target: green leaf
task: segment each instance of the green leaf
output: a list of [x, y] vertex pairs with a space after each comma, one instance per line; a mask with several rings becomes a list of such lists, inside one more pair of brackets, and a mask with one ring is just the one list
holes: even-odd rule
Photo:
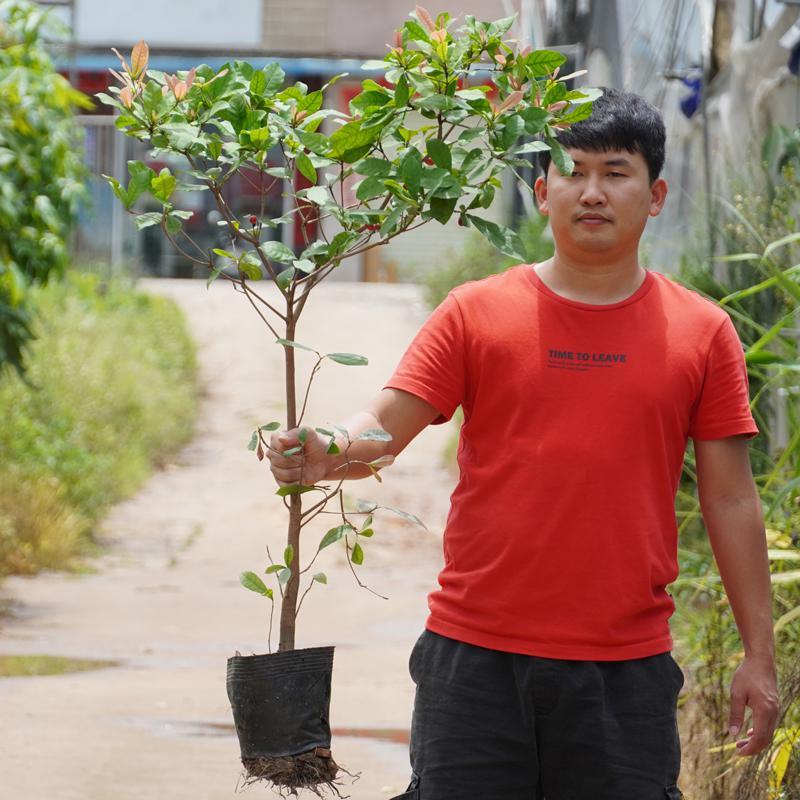
[[448, 111], [457, 107], [458, 103], [452, 97], [439, 94], [434, 94], [412, 102], [420, 109], [436, 111]]
[[323, 186], [315, 186], [307, 189], [305, 195], [308, 200], [320, 206], [325, 206], [332, 202], [327, 188]]
[[370, 177], [385, 177], [389, 176], [392, 170], [392, 163], [386, 159], [370, 157], [362, 160], [354, 165], [354, 171], [359, 174]]
[[515, 156], [517, 155], [534, 152], [539, 152], [549, 150], [550, 146], [543, 141], [537, 140], [538, 141], [529, 142], [515, 148], [510, 154]]
[[290, 544], [284, 549], [284, 562], [288, 568], [291, 565], [294, 558], [294, 547]]
[[165, 226], [168, 233], [174, 236], [180, 232], [182, 227], [181, 222], [181, 218], [171, 213], [166, 216], [165, 222]]
[[315, 262], [308, 259], [299, 259], [292, 262], [293, 267], [307, 274], [309, 274], [315, 270], [316, 266]]
[[387, 506], [380, 506], [380, 507], [405, 519], [427, 530], [428, 530], [424, 524], [418, 517], [396, 508]]
[[155, 225], [160, 225], [163, 218], [163, 213], [157, 212], [148, 212], [143, 214], [137, 215], [134, 219], [134, 223], [137, 229], [140, 230]]
[[263, 70], [266, 77], [266, 86], [261, 94], [268, 97], [272, 96], [281, 90], [285, 79], [285, 74], [278, 63], [273, 62], [265, 66]]
[[338, 455], [341, 451], [337, 444], [332, 440], [326, 451], [327, 454], [332, 455]]
[[557, 117], [557, 124], [573, 124], [588, 118], [592, 115], [593, 107], [589, 102], [567, 108], [567, 113]]
[[277, 241], [268, 241], [260, 246], [260, 250], [269, 260], [284, 263], [291, 263], [296, 257], [293, 251], [281, 242]]
[[365, 91], [354, 97], [350, 102], [350, 108], [363, 113], [371, 108], [384, 106], [392, 99], [389, 95], [382, 91]]
[[237, 257], [232, 253], [228, 251], [216, 248], [211, 251], [215, 254], [229, 259], [233, 261], [238, 261]]
[[401, 178], [406, 185], [409, 191], [413, 194], [418, 194], [420, 190], [421, 180], [423, 171], [422, 160], [422, 156], [416, 148], [411, 148], [402, 159], [399, 170]]
[[564, 147], [553, 138], [547, 141], [551, 147], [551, 158], [553, 162], [562, 174], [567, 176], [571, 175], [574, 170], [574, 161]]
[[360, 440], [378, 441], [387, 442], [392, 440], [392, 435], [387, 431], [380, 429], [369, 429], [352, 438], [353, 441]]
[[248, 450], [255, 451], [258, 445], [259, 441], [259, 436], [257, 431], [254, 431], [251, 436], [248, 446]]
[[316, 353], [319, 355], [318, 351], [317, 351], [310, 347], [285, 339], [280, 338], [276, 339], [276, 343], [283, 345]]
[[316, 573], [312, 580], [323, 584], [327, 584], [328, 580], [325, 573]]
[[266, 431], [273, 431], [278, 430], [281, 426], [279, 422], [271, 422], [261, 426], [260, 425], [259, 430]]
[[266, 75], [263, 71], [259, 70], [254, 72], [250, 81], [250, 93], [254, 95], [262, 95], [267, 85], [267, 79]]
[[386, 193], [386, 187], [384, 179], [377, 177], [368, 177], [361, 182], [356, 192], [356, 198], [362, 202]]
[[449, 171], [452, 167], [452, 157], [450, 149], [446, 143], [439, 139], [429, 139], [426, 143], [426, 147], [427, 153], [433, 161], [436, 166]]
[[286, 486], [282, 486], [276, 491], [276, 495], [283, 497], [293, 495], [306, 493], [315, 489], [315, 486], [307, 486], [296, 484]]
[[143, 193], [149, 190], [151, 185], [152, 180], [157, 176], [154, 170], [145, 164], [133, 160], [128, 162], [128, 170], [131, 177], [128, 187], [128, 198], [131, 204]]
[[284, 568], [277, 573], [277, 576], [279, 583], [284, 584], [288, 583], [292, 575], [292, 571], [288, 568]]
[[272, 590], [267, 587], [258, 575], [251, 571], [245, 571], [240, 574], [240, 584], [249, 590], [272, 599], [273, 595]]
[[544, 49], [534, 51], [527, 56], [526, 61], [526, 65], [531, 71], [533, 77], [544, 77], [549, 75], [558, 67], [565, 63], [566, 57], [562, 54], [552, 50]]
[[355, 530], [350, 524], [345, 524], [331, 529], [325, 534], [320, 542], [318, 549], [321, 550], [339, 541], [347, 534]]
[[260, 280], [262, 277], [261, 263], [257, 256], [250, 250], [239, 259], [237, 266], [239, 272], [250, 280]]
[[362, 548], [358, 542], [353, 545], [351, 556], [351, 560], [354, 564], [359, 565], [363, 564], [364, 558], [364, 553]]
[[368, 365], [368, 361], [367, 357], [355, 354], [345, 353], [331, 353], [324, 356], [337, 363], [350, 366]]
[[181, 151], [189, 150], [193, 144], [203, 141], [200, 128], [184, 122], [163, 125], [163, 131], [167, 135], [170, 145], [175, 149]]
[[276, 274], [275, 280], [277, 285], [282, 291], [286, 291], [289, 287], [296, 274], [296, 269], [292, 266]]
[[459, 186], [458, 197], [445, 198], [437, 196], [430, 199], [430, 216], [441, 224], [446, 224], [452, 216], [461, 193]]
[[356, 535], [367, 538], [371, 538], [374, 534], [374, 530], [371, 528], [365, 528], [365, 529], [358, 531]]
[[329, 140], [332, 148], [331, 157], [337, 160], [341, 160], [347, 163], [352, 163], [358, 160], [362, 155], [355, 155], [366, 147], [367, 153], [374, 142], [381, 136], [382, 129], [378, 127], [363, 129], [362, 124], [363, 120], [349, 122], [342, 126], [332, 134]]
[[150, 185], [151, 191], [154, 197], [164, 203], [168, 202], [177, 185], [177, 179], [171, 174], [170, 169], [166, 167], [161, 170], [158, 176], [153, 178]]
[[285, 564], [272, 564], [265, 570], [265, 574], [272, 574], [276, 573], [285, 568]]
[[302, 175], [314, 185], [317, 181], [317, 172], [308, 156], [304, 153], [299, 153], [295, 160], [295, 164]]
[[395, 105], [397, 108], [401, 108], [407, 105], [410, 95], [408, 83], [405, 72], [399, 79], [396, 85], [395, 92]]
[[464, 215], [469, 224], [476, 228], [493, 246], [501, 252], [524, 261], [526, 260], [523, 245], [517, 234], [508, 228], [468, 213]]
[[217, 267], [212, 270], [206, 283], [206, 287], [209, 288], [211, 284], [219, 277], [223, 270], [223, 267]]

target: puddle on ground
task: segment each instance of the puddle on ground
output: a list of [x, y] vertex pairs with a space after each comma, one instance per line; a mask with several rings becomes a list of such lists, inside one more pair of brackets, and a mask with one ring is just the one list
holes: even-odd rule
[[109, 660], [79, 659], [67, 657], [46, 655], [0, 655], [0, 678], [17, 677], [28, 677], [52, 675], [60, 675], [93, 670], [103, 669], [118, 666], [118, 662]]
[[[154, 727], [162, 734], [180, 735], [194, 737], [224, 737], [236, 735], [233, 723], [224, 723], [185, 721], [152, 721], [152, 724], [144, 723], [145, 727]], [[407, 729], [347, 727], [348, 728], [333, 728], [332, 733], [333, 738], [344, 737], [364, 738], [376, 741], [407, 745], [409, 741], [409, 733]]]

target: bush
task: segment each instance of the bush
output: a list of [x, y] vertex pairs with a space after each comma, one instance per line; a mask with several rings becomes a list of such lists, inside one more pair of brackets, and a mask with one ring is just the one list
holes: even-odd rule
[[51, 24], [46, 13], [34, 3], [23, 0], [0, 0], [0, 197], [0, 367], [7, 364], [22, 370], [23, 349], [31, 336], [31, 321], [26, 295], [30, 283], [46, 283], [50, 275], [60, 275], [66, 265], [69, 225], [76, 212], [78, 200], [84, 196], [83, 180], [86, 174], [80, 143], [80, 127], [74, 116], [75, 109], [92, 107], [92, 103], [58, 74], [43, 44]]
[[65, 283], [32, 291], [37, 316], [36, 335], [25, 379], [10, 373], [0, 379], [0, 405], [4, 410], [4, 423], [0, 433], [0, 575], [68, 564], [90, 541], [91, 524], [113, 503], [134, 492], [157, 463], [191, 436], [196, 408], [195, 351], [178, 310], [171, 301], [137, 292], [120, 283], [105, 285], [94, 276], [73, 274]]

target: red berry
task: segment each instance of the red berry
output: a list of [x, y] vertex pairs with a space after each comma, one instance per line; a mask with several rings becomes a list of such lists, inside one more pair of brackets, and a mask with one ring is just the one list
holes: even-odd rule
[[250, 215], [249, 220], [250, 224], [253, 226], [257, 225], [258, 219], [255, 215]]
[[423, 160], [424, 160], [424, 163], [429, 165], [433, 165], [434, 162], [430, 156], [426, 156]]

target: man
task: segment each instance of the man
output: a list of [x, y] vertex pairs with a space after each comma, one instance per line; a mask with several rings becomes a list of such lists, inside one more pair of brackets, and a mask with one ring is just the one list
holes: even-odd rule
[[[672, 656], [668, 620], [675, 606], [666, 588], [678, 575], [674, 502], [688, 437], [694, 440], [702, 512], [746, 654], [732, 681], [730, 723], [734, 737], [743, 724], [745, 706], [752, 708], [753, 728], [736, 744], [740, 756], [751, 756], [769, 745], [778, 714], [768, 563], [761, 509], [749, 466], [747, 439], [758, 432], [750, 413], [742, 347], [724, 310], [639, 265], [638, 244], [648, 218], [661, 212], [668, 190], [661, 177], [666, 132], [659, 111], [635, 95], [605, 90], [590, 118], [560, 135], [576, 166], [566, 177], [549, 162], [534, 186], [541, 212], [549, 216], [555, 245], [554, 258], [455, 288], [430, 317], [371, 406], [343, 423], [351, 434], [379, 426], [393, 435], [391, 443], [359, 442], [350, 448], [350, 460], [398, 454], [427, 424], [444, 422], [460, 404], [465, 414], [458, 455], [460, 473], [444, 535], [445, 564], [429, 602], [431, 614], [411, 656], [410, 669], [417, 688], [411, 739], [412, 783], [403, 798], [426, 800], [650, 800], [679, 797], [680, 748], [675, 707], [684, 676]], [[295, 431], [272, 436], [271, 469], [280, 484], [315, 482], [342, 476], [343, 456], [326, 456], [323, 440], [309, 437], [302, 465], [279, 454], [299, 441]], [[365, 477], [367, 469], [351, 464], [347, 478]]]

